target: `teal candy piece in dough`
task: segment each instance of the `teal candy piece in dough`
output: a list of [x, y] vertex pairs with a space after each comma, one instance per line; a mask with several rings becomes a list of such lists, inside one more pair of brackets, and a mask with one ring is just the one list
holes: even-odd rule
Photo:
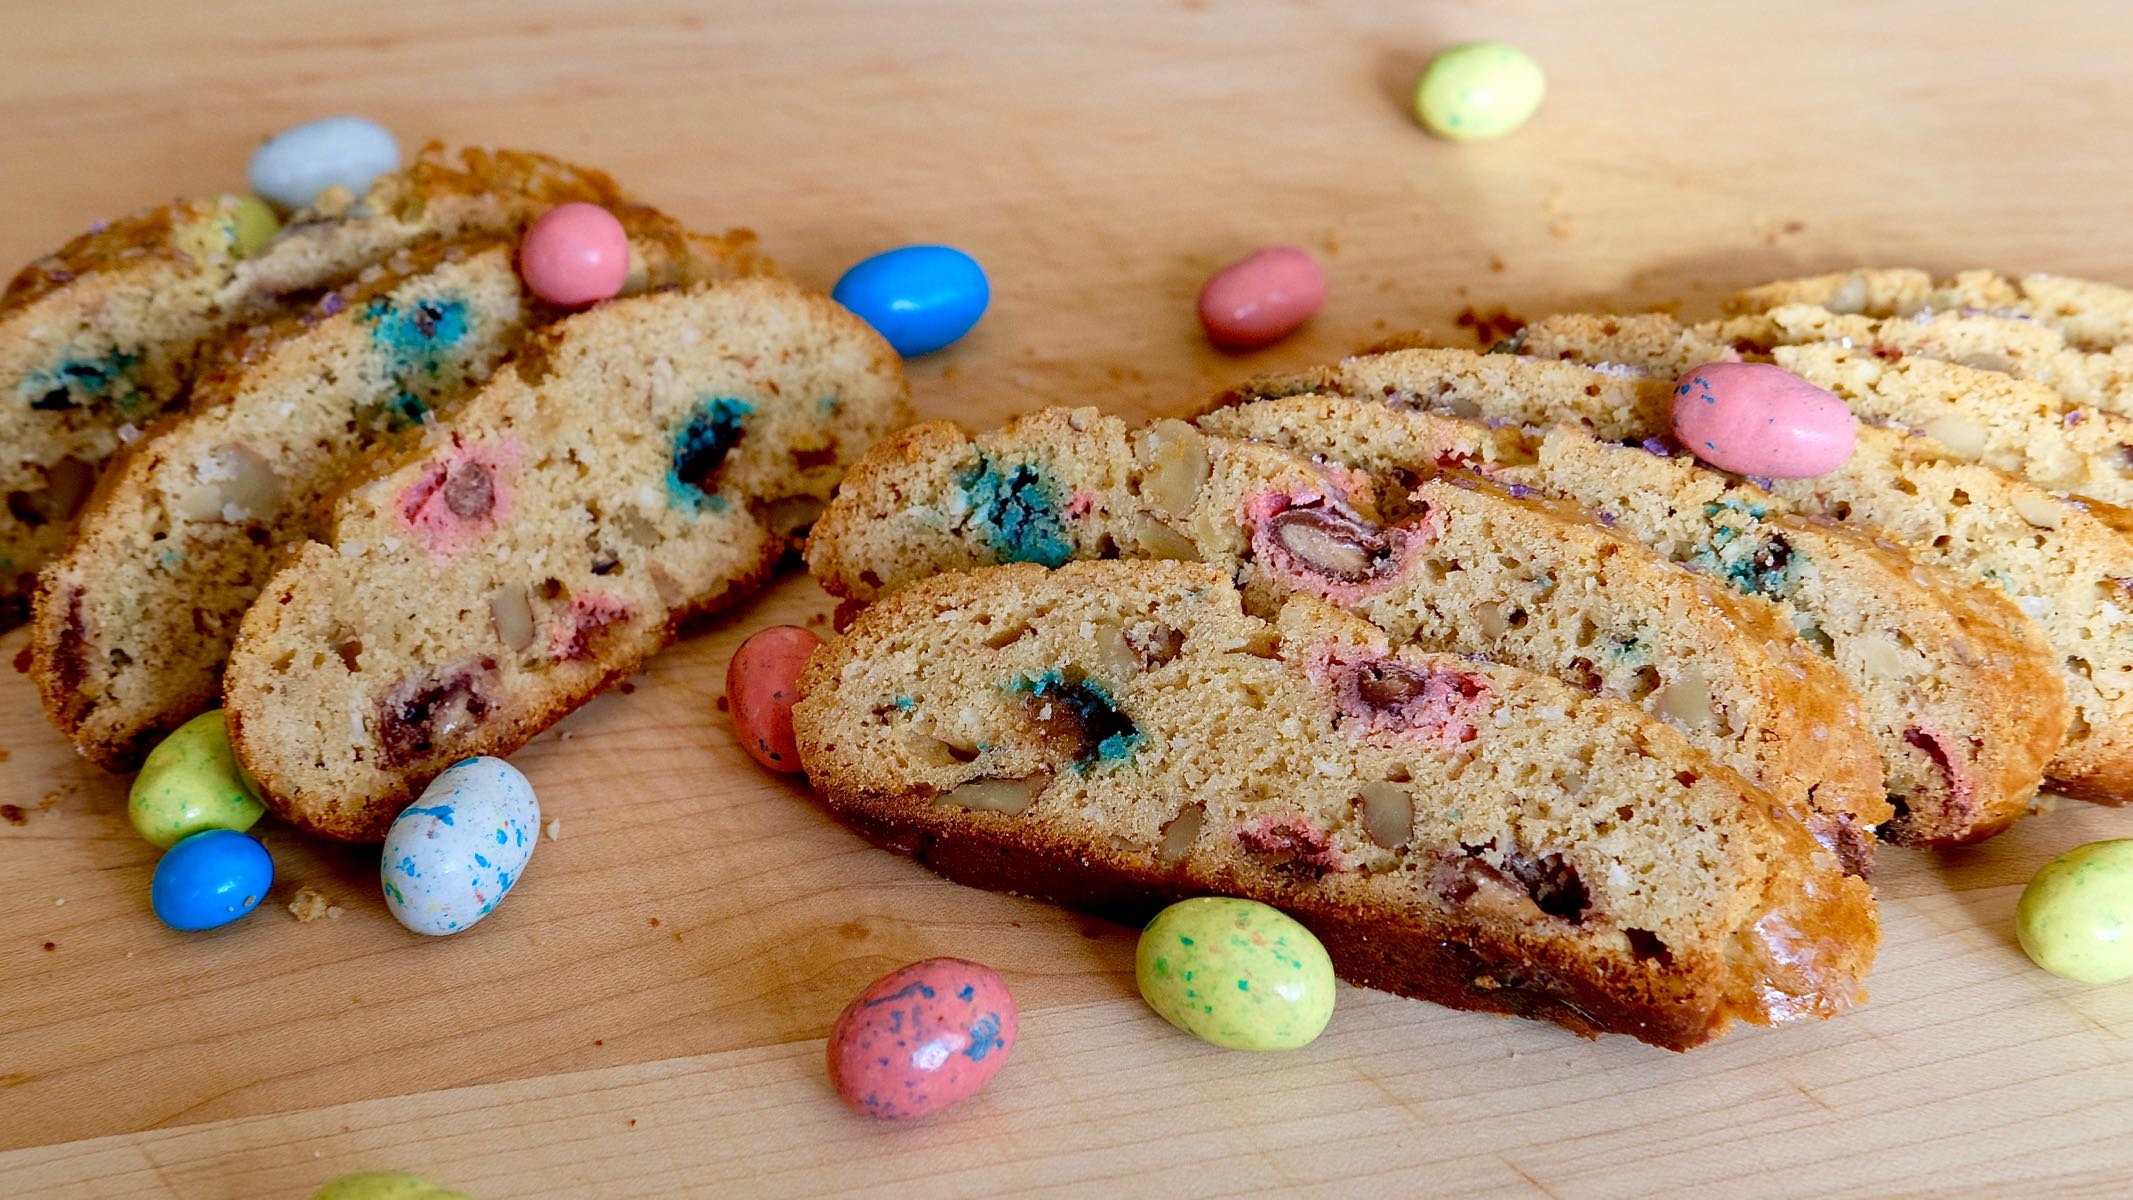
[[1488, 41], [1455, 45], [1433, 58], [1418, 81], [1414, 99], [1415, 113], [1427, 129], [1444, 138], [1462, 141], [1493, 139], [1510, 133], [1526, 122], [1540, 105], [1546, 90], [1545, 76], [1535, 60], [1507, 43]]
[[218, 709], [204, 713], [182, 725], [149, 753], [129, 793], [129, 817], [142, 836], [159, 848], [167, 849], [191, 834], [213, 829], [247, 831], [266, 812], [255, 785], [238, 764], [229, 739], [224, 711]]
[[2133, 977], [2133, 838], [2086, 843], [2058, 857], [2041, 868], [2022, 894], [2017, 906], [2017, 931], [2021, 946], [2034, 962], [2055, 975], [2085, 983], [2109, 983]]
[[1142, 932], [1136, 954], [1136, 978], [1143, 997], [1156, 1012], [1178, 1028], [1215, 1045], [1238, 1049], [1273, 1050], [1300, 1048], [1314, 1040], [1329, 1022], [1335, 1003], [1335, 979], [1329, 956], [1314, 935], [1282, 911], [1251, 900], [1204, 896], [1174, 904], [1157, 915]]
[[414, 1175], [401, 1172], [362, 1172], [343, 1176], [329, 1183], [314, 1196], [312, 1200], [471, 1200], [465, 1194], [445, 1189]]

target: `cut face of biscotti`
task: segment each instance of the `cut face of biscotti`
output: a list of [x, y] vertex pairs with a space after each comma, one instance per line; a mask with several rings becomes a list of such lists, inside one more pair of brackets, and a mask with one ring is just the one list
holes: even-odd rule
[[1195, 558], [1222, 568], [1244, 590], [1255, 613], [1272, 614], [1291, 593], [1316, 595], [1369, 619], [1399, 643], [1483, 656], [1565, 678], [1581, 688], [1631, 700], [1677, 723], [1699, 744], [1809, 815], [1810, 826], [1863, 871], [1871, 856], [1871, 829], [1890, 815], [1878, 759], [1853, 692], [1826, 658], [1803, 643], [1778, 608], [1683, 570], [1568, 506], [1535, 496], [1513, 497], [1473, 478], [1424, 481], [1411, 496], [1391, 493], [1374, 506], [1371, 479], [1340, 464], [1321, 464], [1273, 446], [1203, 435], [1180, 421], [1163, 421], [1137, 431], [1092, 409], [1042, 411], [970, 440], [945, 421], [918, 426], [874, 448], [852, 473], [809, 540], [809, 566], [830, 593], [863, 601], [943, 570], [1019, 560], [1051, 565], [1077, 558]]
[[541, 330], [448, 420], [427, 427], [417, 448], [360, 472], [334, 504], [328, 536], [301, 546], [244, 617], [224, 681], [232, 742], [277, 814], [310, 831], [351, 840], [374, 840], [436, 771], [464, 756], [507, 753], [663, 647], [683, 619], [721, 608], [763, 582], [785, 548], [778, 513], [826, 501], [844, 467], [866, 445], [909, 420], [900, 360], [870, 328], [830, 300], [779, 281], [751, 279], [614, 301]]
[[1424, 477], [1448, 461], [1471, 463], [1490, 478], [1569, 499], [1594, 511], [1602, 522], [1710, 578], [1781, 605], [1805, 641], [1826, 653], [1858, 694], [1882, 757], [1889, 797], [1898, 815], [1880, 829], [1882, 838], [1906, 844], [1957, 844], [1991, 837], [2024, 813], [2068, 727], [2069, 713], [2056, 661], [2040, 629], [2003, 592], [1973, 577], [1914, 562], [1899, 546], [1825, 520], [1783, 515], [1785, 506], [1757, 488], [1695, 465], [1693, 459], [1602, 441], [1568, 425], [1536, 431], [1320, 392], [1218, 409], [1199, 420], [1207, 432], [1263, 440], [1390, 478]]
[[2071, 348], [2055, 329], [2036, 321], [1969, 310], [1884, 318], [1837, 314], [1813, 306], [1787, 305], [1764, 312], [1738, 316], [1699, 327], [1703, 337], [1727, 340], [1744, 349], [1765, 351], [1776, 346], [1835, 340], [1869, 348], [1880, 357], [1921, 356], [2007, 374], [2051, 386], [2071, 404], [2133, 415], [2133, 348], [2092, 353]]
[[2014, 278], [1983, 269], [1962, 272], [1940, 281], [1925, 272], [1907, 268], [1864, 268], [1858, 270], [1780, 281], [1744, 291], [1726, 301], [1726, 311], [1738, 314], [1754, 313], [1794, 304], [1812, 305], [1837, 313], [1879, 317], [1910, 316], [1926, 310], [1980, 310], [1990, 315], [2034, 319], [2054, 328], [2077, 350], [2105, 351], [2133, 341], [2133, 292], [2121, 286], [2062, 276], [2035, 274]]
[[[1951, 459], [1929, 439], [1863, 424], [1855, 452], [1842, 468], [1814, 479], [1775, 482], [1770, 491], [1787, 511], [1856, 525], [1870, 537], [1890, 537], [1921, 561], [1973, 574], [2000, 588], [2042, 629], [2060, 667], [2073, 715], [2066, 741], [2046, 769], [2058, 791], [2112, 804], [2133, 797], [2133, 613], [2125, 603], [2133, 590], [2133, 513], [2099, 502], [2061, 497], [2008, 473]], [[1536, 361], [1456, 350], [1412, 350], [1347, 361], [1312, 376], [1340, 390], [1406, 407], [1452, 407], [1490, 421], [1535, 424], [1572, 421], [1603, 440], [1639, 441], [1655, 453], [1681, 453], [1668, 438], [1670, 380], [1635, 366], [1586, 367], [1570, 361]], [[1309, 388], [1299, 381], [1259, 381], [1222, 399], [1230, 404]], [[1471, 366], [1474, 359], [1496, 360], [1486, 371]]]
[[[88, 757], [112, 769], [129, 769], [155, 740], [219, 699], [222, 667], [241, 617], [271, 572], [278, 547], [322, 533], [320, 502], [361, 455], [451, 411], [535, 327], [563, 315], [523, 289], [512, 243], [493, 239], [429, 244], [365, 271], [371, 281], [347, 292], [335, 291], [303, 314], [255, 328], [232, 344], [195, 382], [187, 412], [156, 427], [119, 456], [80, 519], [68, 548], [44, 569], [33, 618], [32, 665], [48, 714]], [[744, 272], [753, 258], [705, 256], [715, 241], [668, 243], [663, 217], [647, 221], [624, 209], [625, 222], [654, 234], [638, 242], [630, 293]]]
[[[0, 606], [22, 609], [38, 566], [64, 543], [68, 523], [87, 495], [100, 467], [134, 432], [170, 411], [179, 401], [205, 347], [223, 331], [272, 318], [364, 268], [424, 239], [482, 234], [510, 235], [553, 204], [575, 200], [625, 208], [627, 201], [607, 176], [535, 154], [466, 150], [455, 159], [433, 146], [408, 170], [381, 177], [362, 199], [333, 191], [314, 209], [298, 213], [264, 246], [254, 246], [233, 198], [172, 205], [98, 229], [26, 268], [0, 302], [0, 444], [0, 489], [10, 500], [0, 519]], [[749, 252], [744, 235], [734, 240], [735, 253]], [[660, 236], [686, 238], [677, 225]]]
[[1634, 707], [1507, 666], [1389, 646], [1379, 630], [1307, 597], [1290, 600], [1272, 625], [1244, 614], [1240, 595], [1215, 568], [1176, 562], [1077, 562], [1054, 572], [1029, 564], [932, 577], [873, 606], [809, 662], [793, 721], [810, 782], [842, 817], [954, 879], [1132, 917], [1185, 895], [1241, 895], [1285, 908], [1314, 930], [1347, 980], [1449, 1005], [1552, 1020], [1584, 1035], [1615, 1031], [1678, 1050], [1712, 1039], [1734, 1020], [1768, 1023], [1833, 1014], [1856, 1002], [1878, 937], [1872, 899], [1777, 803]]

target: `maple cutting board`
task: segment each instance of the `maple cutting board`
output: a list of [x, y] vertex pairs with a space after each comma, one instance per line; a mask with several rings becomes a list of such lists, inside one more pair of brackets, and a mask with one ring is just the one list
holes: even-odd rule
[[[1687, 1056], [1347, 989], [1325, 1037], [1291, 1055], [1220, 1052], [1169, 1030], [1134, 995], [1131, 929], [946, 883], [840, 829], [797, 783], [755, 770], [714, 707], [732, 646], [763, 623], [820, 620], [829, 605], [807, 580], [790, 577], [516, 755], [559, 827], [505, 907], [472, 933], [432, 942], [400, 930], [376, 897], [375, 855], [261, 826], [280, 875], [267, 904], [234, 927], [181, 937], [152, 919], [146, 888], [156, 854], [123, 819], [124, 782], [85, 765], [42, 722], [26, 678], [0, 675], [0, 1196], [298, 1198], [352, 1169], [409, 1167], [485, 1199], [834, 1193], [1614, 1196], [1999, 1192], [2122, 1195], [2133, 1154], [2133, 987], [2080, 987], [2033, 969], [2013, 943], [2013, 900], [2038, 864], [2082, 840], [2133, 834], [2133, 814], [2068, 802], [1984, 847], [1936, 856], [1887, 850], [1879, 880], [1886, 940], [1864, 1009], [1824, 1024], [1735, 1034]], [[910, 369], [920, 411], [985, 424], [1045, 403], [1095, 403], [1136, 417], [1177, 410], [1236, 377], [1328, 358], [1403, 326], [1466, 340], [1468, 323], [1575, 308], [1673, 306], [1699, 316], [1739, 285], [1861, 262], [2060, 271], [2133, 282], [2131, 9], [2113, 3], [1282, 3], [956, 0], [591, 4], [536, 0], [364, 4], [0, 2], [0, 261], [26, 261], [101, 217], [177, 195], [238, 187], [255, 142], [288, 122], [345, 110], [384, 120], [405, 139], [521, 145], [595, 163], [696, 225], [751, 224], [799, 280], [825, 287], [856, 258], [907, 241], [950, 241], [986, 263], [996, 300], [975, 335]], [[850, 995], [895, 964], [947, 953], [1001, 969], [1024, 1006], [1023, 1042], [990, 1088], [954, 1113], [912, 1128], [872, 1127], [839, 1106], [824, 1080], [821, 1037]], [[1476, 35], [1509, 37], [1546, 64], [1553, 93], [1532, 126], [1499, 144], [1448, 146], [1412, 126], [1404, 94], [1431, 49]], [[1256, 356], [1218, 355], [1197, 335], [1191, 300], [1208, 272], [1254, 245], [1298, 243], [1326, 262], [1333, 300], [1300, 337]], [[302, 884], [328, 891], [344, 915], [299, 925], [282, 906]]]

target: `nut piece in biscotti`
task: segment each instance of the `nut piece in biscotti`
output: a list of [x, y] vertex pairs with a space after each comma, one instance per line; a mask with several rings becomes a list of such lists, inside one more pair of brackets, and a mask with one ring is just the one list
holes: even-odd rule
[[395, 814], [438, 770], [467, 755], [505, 754], [642, 663], [689, 617], [721, 609], [763, 582], [786, 547], [778, 514], [824, 501], [859, 449], [909, 420], [901, 363], [883, 340], [830, 299], [775, 280], [750, 279], [613, 301], [542, 329], [449, 419], [428, 428], [416, 449], [359, 472], [334, 504], [327, 537], [301, 546], [244, 617], [224, 680], [232, 742], [277, 814], [307, 830], [349, 840], [378, 840]]
[[1679, 456], [1599, 440], [1569, 425], [1541, 431], [1334, 394], [1311, 393], [1226, 407], [1203, 416], [1198, 424], [1210, 433], [1261, 440], [1387, 477], [1415, 477], [1455, 456], [1501, 482], [1562, 497], [1594, 511], [1602, 523], [1719, 582], [1779, 604], [1805, 641], [1828, 656], [1859, 695], [1884, 765], [1888, 793], [1898, 815], [1879, 830], [1882, 838], [1908, 845], [1974, 842], [1998, 833], [2027, 811], [2048, 760], [2064, 739], [2070, 715], [2057, 663], [2041, 630], [2002, 590], [1973, 576], [1915, 561], [1896, 544], [1820, 518], [1789, 516], [1770, 494]]
[[[1220, 567], [1241, 585], [1254, 612], [1270, 616], [1294, 592], [1319, 596], [1373, 621], [1398, 643], [1486, 657], [1558, 676], [1584, 689], [1631, 700], [1675, 723], [1701, 746], [1810, 816], [1810, 826], [1863, 872], [1872, 858], [1872, 828], [1890, 815], [1879, 761], [1857, 697], [1830, 660], [1806, 644], [1777, 606], [1684, 570], [1571, 506], [1502, 490], [1465, 474], [1379, 490], [1367, 474], [1266, 445], [1208, 435], [1178, 420], [1136, 429], [1089, 408], [1037, 412], [973, 439], [944, 422], [919, 425], [874, 448], [848, 478], [809, 541], [808, 562], [826, 591], [862, 602], [939, 571], [1020, 560], [1049, 565], [1075, 558], [1197, 559]], [[1447, 445], [1445, 461], [1456, 464], [1491, 452]]]
[[[278, 547], [321, 534], [321, 501], [362, 454], [450, 413], [535, 328], [564, 314], [532, 296], [519, 279], [513, 242], [495, 238], [427, 243], [369, 271], [370, 283], [332, 292], [302, 312], [253, 329], [232, 342], [197, 375], [186, 412], [154, 427], [114, 460], [63, 553], [44, 568], [32, 622], [32, 669], [48, 714], [87, 757], [111, 769], [129, 769], [158, 738], [216, 701], [225, 660], [238, 623], [272, 570]], [[751, 253], [722, 254], [716, 239], [674, 238], [672, 221], [648, 210], [625, 207], [618, 214], [636, 236], [627, 294], [748, 272], [759, 262]]]
[[852, 824], [956, 880], [1135, 918], [1177, 898], [1214, 892], [1277, 904], [1313, 929], [1348, 981], [1457, 1007], [1551, 1020], [1586, 1036], [1615, 1031], [1678, 1050], [1711, 1040], [1734, 1019], [1766, 1024], [1835, 1013], [1856, 1003], [1879, 936], [1870, 893], [1779, 804], [1636, 707], [1509, 666], [1389, 645], [1378, 629], [1307, 596], [1290, 599], [1271, 624], [1249, 616], [1224, 573], [1200, 563], [1124, 561], [999, 567], [929, 578], [874, 605], [810, 660], [793, 718], [811, 783]]
[[1931, 310], [1976, 310], [1992, 316], [2033, 319], [2058, 331], [2069, 345], [2083, 351], [2108, 351], [2133, 341], [2133, 290], [2101, 282], [2043, 274], [2010, 278], [1986, 269], [1965, 271], [1938, 282], [1925, 271], [1906, 268], [1866, 268], [1775, 282], [1741, 292], [1725, 302], [1728, 313], [1753, 314], [1793, 304], [1812, 305], [1840, 314], [1856, 314], [1881, 318], [1912, 315]]
[[[1889, 538], [1919, 561], [1974, 576], [2001, 590], [2041, 628], [2059, 667], [2073, 715], [2065, 742], [2047, 765], [2047, 778], [2060, 792], [2110, 804], [2133, 798], [2133, 605], [2133, 513], [2102, 502], [2058, 496], [2015, 475], [1951, 458], [1931, 440], [1882, 426], [1861, 425], [1854, 454], [1841, 468], [1816, 478], [1772, 482], [1770, 494], [1784, 512], [1843, 522], [1874, 538]], [[1443, 349], [1413, 349], [1352, 359], [1305, 375], [1256, 380], [1217, 399], [1217, 407], [1321, 389], [1407, 408], [1456, 412], [1496, 423], [1575, 423], [1600, 439], [1638, 442], [1655, 454], [1682, 453], [1669, 441], [1671, 374], [1618, 359], [1648, 349], [1663, 362], [1684, 331], [1667, 317], [1620, 319], [1618, 332], [1633, 328], [1634, 338], [1616, 339], [1605, 330], [1613, 318], [1550, 318], [1527, 329], [1554, 329], [1549, 346], [1563, 354], [1594, 353], [1611, 357], [1603, 366]]]
[[[133, 434], [177, 405], [206, 346], [220, 333], [302, 308], [315, 294], [425, 238], [511, 234], [548, 207], [571, 199], [627, 208], [627, 198], [602, 174], [535, 154], [468, 150], [455, 157], [432, 145], [408, 170], [381, 177], [361, 199], [334, 189], [315, 208], [298, 213], [265, 246], [252, 246], [238, 219], [242, 202], [232, 198], [174, 204], [102, 226], [22, 270], [0, 301], [0, 445], [0, 489], [9, 499], [0, 519], [0, 617], [17, 620], [26, 604], [38, 565], [59, 549], [103, 462]], [[749, 235], [731, 235], [733, 253], [751, 254]], [[689, 237], [677, 225], [658, 234], [670, 240]]]

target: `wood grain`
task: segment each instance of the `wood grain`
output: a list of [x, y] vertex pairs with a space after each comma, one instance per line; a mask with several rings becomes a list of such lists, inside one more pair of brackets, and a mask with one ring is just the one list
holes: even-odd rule
[[[2081, 988], [2035, 971], [2012, 943], [2012, 900], [2041, 861], [2081, 840], [2133, 833], [2128, 813], [2067, 803], [1983, 848], [1935, 857], [1888, 851], [1881, 883], [1887, 941], [1865, 1010], [1812, 1028], [1744, 1032], [1687, 1057], [1347, 990], [1327, 1036], [1290, 1056], [1221, 1053], [1173, 1034], [1132, 993], [1130, 929], [944, 883], [842, 831], [800, 787], [754, 770], [714, 707], [728, 653], [747, 629], [827, 611], [812, 583], [791, 578], [518, 755], [559, 828], [508, 905], [471, 935], [430, 943], [400, 931], [375, 898], [375, 855], [266, 831], [280, 875], [267, 907], [226, 931], [179, 937], [152, 920], [145, 897], [154, 855], [123, 820], [124, 783], [81, 763], [42, 722], [26, 679], [0, 671], [0, 792], [21, 814], [0, 831], [0, 1195], [300, 1197], [342, 1171], [406, 1165], [486, 1198], [917, 1190], [943, 1195], [1469, 1192], [1487, 1196], [2118, 1194], [2133, 1156], [2133, 987]], [[1330, 357], [1397, 327], [1455, 335], [1458, 311], [1677, 305], [1698, 313], [1734, 286], [1862, 261], [2053, 270], [2133, 281], [2127, 8], [2118, 4], [1396, 3], [648, 2], [12, 4], [0, 60], [0, 260], [25, 261], [96, 218], [179, 194], [239, 187], [249, 147], [282, 124], [333, 111], [373, 114], [405, 138], [524, 145], [596, 162], [692, 223], [752, 225], [801, 280], [826, 286], [846, 263], [891, 244], [936, 239], [968, 247], [992, 272], [995, 308], [964, 345], [911, 366], [920, 409], [981, 424], [1043, 403], [1095, 403], [1134, 415], [1174, 410], [1235, 377]], [[836, 1106], [821, 1073], [821, 1037], [846, 998], [890, 966], [950, 952], [1003, 970], [1026, 1010], [1023, 1046], [989, 1091], [943, 1121], [875, 1129]], [[1527, 131], [1496, 145], [1448, 147], [1413, 128], [1402, 95], [1431, 49], [1471, 36], [1508, 36], [1547, 65], [1552, 98]], [[1334, 300], [1299, 338], [1253, 357], [1216, 354], [1196, 335], [1190, 299], [1210, 269], [1264, 242], [1300, 243], [1328, 263]], [[331, 892], [344, 916], [300, 925], [279, 907], [304, 883]]]

